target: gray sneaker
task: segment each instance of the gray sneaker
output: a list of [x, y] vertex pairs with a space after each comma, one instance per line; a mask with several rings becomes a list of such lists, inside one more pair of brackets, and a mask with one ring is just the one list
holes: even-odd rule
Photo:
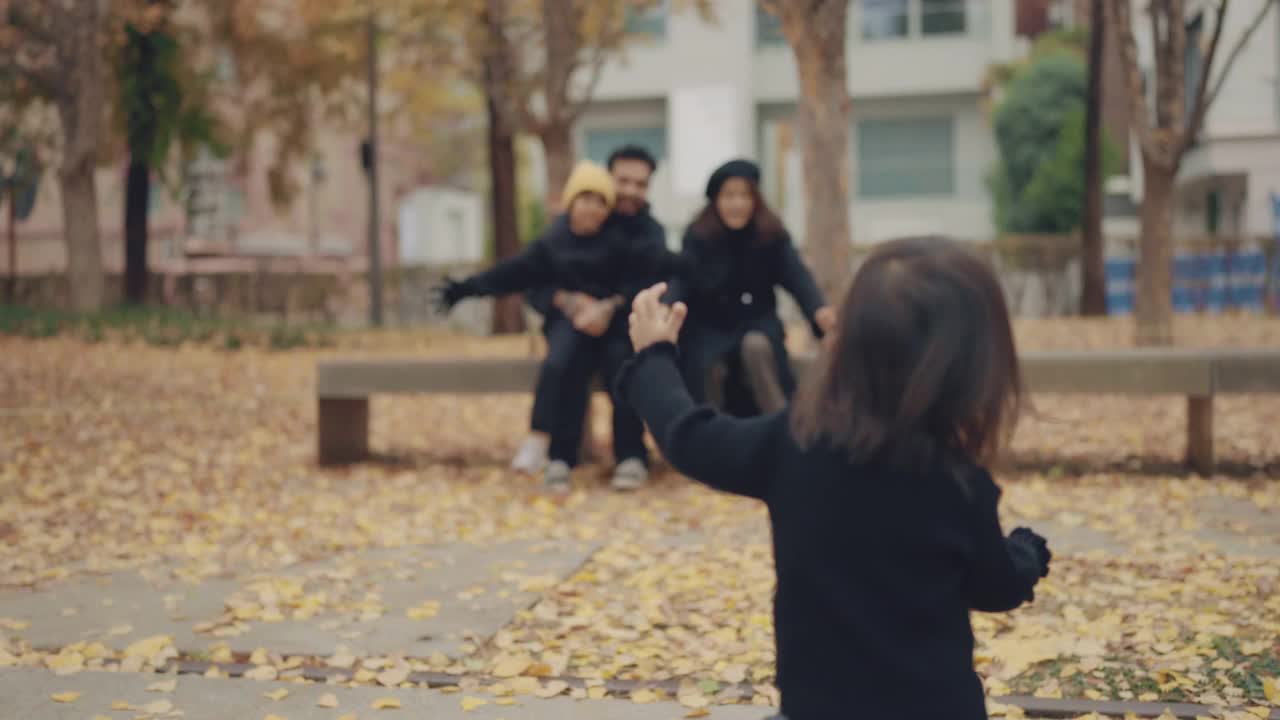
[[621, 491], [635, 490], [643, 487], [648, 483], [649, 473], [645, 465], [640, 459], [630, 458], [619, 463], [615, 470], [611, 484], [613, 489]]
[[558, 460], [550, 462], [543, 475], [543, 486], [546, 491], [556, 494], [567, 494], [571, 489], [571, 468], [563, 461]]

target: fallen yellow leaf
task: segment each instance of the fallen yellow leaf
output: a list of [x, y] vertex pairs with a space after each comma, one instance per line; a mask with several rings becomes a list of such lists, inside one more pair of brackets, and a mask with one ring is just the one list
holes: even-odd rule
[[172, 646], [173, 638], [168, 635], [155, 635], [138, 640], [127, 646], [124, 652], [124, 657], [140, 657], [146, 659], [153, 657], [162, 651]]
[[390, 709], [397, 709], [401, 708], [401, 703], [397, 698], [391, 697], [385, 697], [374, 700], [370, 707], [377, 710]]
[[137, 708], [149, 714], [162, 714], [170, 712], [174, 707], [172, 702], [168, 700], [163, 699], [150, 702]]
[[710, 712], [706, 707], [693, 709], [683, 716], [686, 718], [692, 719], [697, 718], [704, 718], [709, 716]]
[[1266, 707], [1258, 706], [1245, 708], [1245, 711], [1263, 720], [1267, 720], [1270, 716], [1270, 709]]
[[399, 666], [387, 669], [377, 675], [376, 679], [379, 684], [389, 687], [395, 687], [406, 681], [410, 673], [410, 669], [406, 666]]
[[710, 700], [705, 696], [700, 694], [696, 692], [676, 696], [678, 702], [683, 706], [691, 708], [702, 708], [706, 707], [710, 704]]
[[548, 682], [533, 694], [540, 698], [549, 698], [554, 697], [560, 694], [569, 687], [567, 682], [559, 680], [554, 680]]
[[466, 711], [471, 711], [484, 705], [488, 704], [488, 700], [481, 698], [466, 696], [468, 697], [463, 697], [460, 703], [463, 710]]
[[649, 703], [654, 702], [658, 699], [655, 693], [651, 690], [647, 688], [642, 688], [633, 691], [630, 695], [631, 700], [636, 703]]
[[531, 659], [526, 656], [501, 656], [494, 665], [492, 672], [494, 676], [502, 678], [514, 677], [520, 675], [532, 664]]
[[111, 705], [111, 710], [126, 711], [133, 709], [132, 705], [128, 702], [123, 700], [114, 700]]
[[335, 694], [331, 693], [327, 693], [322, 695], [317, 702], [317, 707], [330, 709], [337, 708], [339, 704], [339, 702]]
[[288, 720], [281, 716], [274, 714], [269, 714], [264, 717], [264, 720]]
[[354, 714], [349, 713], [338, 717], [337, 720], [358, 720], [358, 717]]
[[1264, 694], [1266, 698], [1272, 705], [1280, 707], [1280, 682], [1273, 678], [1265, 678], [1262, 684]]
[[170, 680], [153, 683], [145, 688], [149, 692], [164, 692], [162, 693], [172, 692], [176, 689], [177, 683], [177, 679], [172, 679]]
[[278, 671], [274, 666], [268, 665], [259, 665], [244, 673], [243, 677], [250, 679], [262, 681], [268, 681], [275, 680], [278, 676]]
[[289, 695], [289, 690], [285, 688], [279, 688], [273, 691], [265, 692], [264, 691], [263, 696], [274, 701], [280, 701]]
[[66, 692], [56, 693], [50, 696], [53, 701], [60, 703], [70, 703], [74, 702], [81, 696], [81, 692], [67, 691]]

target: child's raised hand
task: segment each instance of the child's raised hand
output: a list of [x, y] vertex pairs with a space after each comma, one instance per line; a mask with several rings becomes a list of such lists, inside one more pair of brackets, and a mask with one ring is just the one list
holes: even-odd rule
[[649, 346], [663, 342], [676, 342], [687, 313], [687, 308], [684, 303], [677, 302], [672, 308], [663, 304], [660, 299], [667, 289], [667, 283], [659, 283], [637, 294], [633, 303], [629, 321], [630, 335], [634, 349], [638, 352]]

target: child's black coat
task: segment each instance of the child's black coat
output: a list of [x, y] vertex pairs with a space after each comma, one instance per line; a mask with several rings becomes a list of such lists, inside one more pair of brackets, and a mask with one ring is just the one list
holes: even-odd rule
[[763, 500], [769, 508], [777, 574], [775, 607], [778, 677], [783, 713], [790, 720], [869, 718], [974, 720], [986, 717], [983, 687], [973, 668], [974, 640], [968, 612], [1011, 610], [1029, 598], [1038, 576], [1016, 568], [996, 515], [1000, 491], [986, 471], [975, 466], [962, 481], [946, 470], [909, 478], [871, 465], [853, 466], [844, 454], [828, 449], [802, 450], [792, 438], [786, 412], [748, 419], [731, 418], [694, 403], [680, 378], [674, 345], [660, 344], [637, 354], [618, 376], [619, 390], [645, 420], [666, 457], [681, 472], [715, 488]]

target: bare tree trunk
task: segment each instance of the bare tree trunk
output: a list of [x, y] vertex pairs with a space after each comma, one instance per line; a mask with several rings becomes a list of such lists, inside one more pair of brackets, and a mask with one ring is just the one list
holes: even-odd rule
[[1140, 345], [1168, 345], [1173, 343], [1172, 324], [1172, 239], [1173, 207], [1177, 168], [1158, 164], [1144, 158], [1144, 195], [1141, 211], [1141, 235], [1137, 268], [1136, 320], [1137, 324], [1136, 342]]
[[64, 163], [59, 174], [62, 203], [65, 242], [67, 247], [67, 270], [69, 286], [69, 297], [71, 308], [78, 311], [93, 311], [102, 308], [105, 298], [104, 278], [98, 229], [96, 184], [94, 178], [92, 161], [74, 164]]
[[546, 195], [546, 205], [550, 213], [557, 213], [563, 210], [561, 194], [573, 167], [574, 161], [572, 148], [571, 127], [564, 123], [554, 122], [547, 124], [539, 135], [544, 150], [547, 182]]
[[55, 15], [55, 30], [63, 40], [57, 51], [57, 70], [60, 82], [56, 100], [63, 135], [64, 147], [60, 176], [71, 307], [82, 312], [100, 309], [105, 301], [105, 288], [99, 235], [95, 176], [96, 156], [103, 136], [103, 109], [106, 102], [102, 52], [99, 43], [99, 32], [109, 9], [109, 3], [104, 0], [81, 0], [66, 11]]
[[[517, 255], [520, 250], [517, 223], [516, 200], [517, 195], [514, 139], [497, 111], [496, 103], [491, 99], [487, 102], [489, 113], [488, 148], [491, 189], [492, 217], [495, 242], [495, 256], [499, 260]], [[524, 327], [521, 295], [512, 295], [495, 299], [491, 330], [496, 334], [523, 332]]]
[[1101, 108], [1103, 93], [1103, 55], [1105, 24], [1103, 14], [1103, 0], [1092, 0], [1090, 23], [1089, 69], [1086, 105], [1086, 123], [1084, 173], [1084, 214], [1082, 230], [1082, 281], [1081, 313], [1086, 316], [1106, 315], [1104, 244], [1102, 228]]
[[850, 244], [848, 172], [849, 99], [847, 85], [846, 42], [847, 0], [807, 0], [803, 2], [778, 3], [784, 31], [796, 57], [800, 96], [797, 112], [797, 131], [802, 149], [805, 189], [805, 247], [820, 287], [832, 303], [837, 302], [850, 272]]

